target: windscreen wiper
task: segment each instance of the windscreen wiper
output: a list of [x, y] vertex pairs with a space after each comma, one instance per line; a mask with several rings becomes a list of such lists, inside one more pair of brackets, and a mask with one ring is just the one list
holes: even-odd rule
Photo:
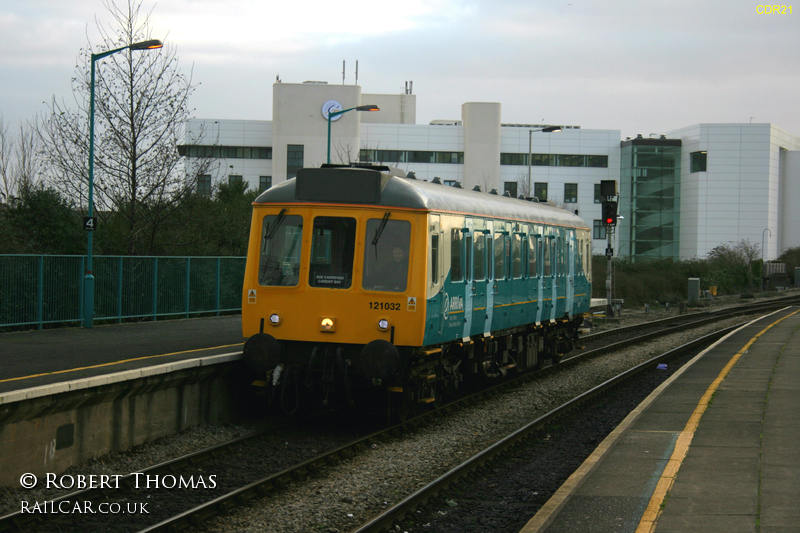
[[376, 246], [388, 222], [391, 213], [388, 210], [384, 215], [381, 222], [379, 227], [378, 227], [372, 240], [372, 246]]
[[376, 259], [377, 257], [377, 244], [388, 222], [391, 212], [386, 211], [379, 226], [376, 230], [375, 234], [372, 240], [372, 244], [375, 249]]
[[264, 241], [270, 240], [277, 229], [282, 223], [285, 218], [285, 213], [287, 209], [283, 208], [279, 213], [275, 221], [272, 225], [268, 227], [267, 231], [265, 233]]

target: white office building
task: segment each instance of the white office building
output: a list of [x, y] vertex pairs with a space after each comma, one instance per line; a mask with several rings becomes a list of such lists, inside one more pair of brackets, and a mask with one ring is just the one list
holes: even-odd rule
[[[606, 250], [605, 229], [601, 223], [600, 180], [618, 180], [627, 187], [636, 187], [636, 179], [621, 179], [621, 168], [632, 176], [648, 172], [637, 168], [637, 149], [622, 150], [619, 129], [590, 130], [568, 125], [514, 124], [504, 119], [500, 102], [469, 102], [462, 104], [461, 116], [445, 118], [425, 125], [416, 124], [416, 98], [408, 84], [403, 94], [362, 94], [360, 86], [307, 82], [296, 84], [276, 82], [273, 86], [273, 117], [272, 121], [195, 119], [187, 123], [185, 144], [179, 148], [186, 157], [187, 179], [197, 179], [198, 191], [209, 194], [217, 183], [245, 182], [250, 189], [263, 190], [294, 176], [298, 168], [319, 166], [330, 158], [331, 163], [366, 162], [387, 164], [422, 179], [518, 196], [532, 196], [578, 213], [593, 229], [593, 253], [601, 254]], [[673, 147], [678, 146], [680, 159], [671, 170], [670, 217], [654, 217], [651, 208], [666, 188], [652, 187], [651, 195], [620, 190], [620, 211], [624, 216], [616, 230], [626, 238], [620, 251], [615, 242], [615, 252], [633, 256], [685, 258], [704, 257], [715, 245], [743, 240], [765, 244], [765, 258], [773, 258], [789, 247], [800, 246], [800, 139], [769, 124], [700, 124], [668, 133]], [[668, 242], [651, 241], [659, 220], [669, 220]], [[379, 112], [350, 109], [371, 104], [379, 106]], [[328, 111], [349, 110], [343, 114], [326, 119]]]
[[800, 246], [800, 137], [793, 135], [771, 124], [698, 124], [670, 132], [670, 136], [682, 140], [680, 257], [704, 257], [711, 249], [721, 244], [734, 244], [744, 240], [763, 247], [763, 256], [771, 260], [790, 248]]

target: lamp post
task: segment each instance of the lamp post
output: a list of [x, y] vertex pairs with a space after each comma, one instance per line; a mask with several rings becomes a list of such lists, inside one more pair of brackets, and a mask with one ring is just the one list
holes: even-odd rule
[[532, 179], [531, 174], [532, 145], [532, 133], [536, 132], [555, 133], [563, 131], [560, 126], [547, 126], [542, 128], [534, 129], [528, 129], [529, 135], [528, 163], [528, 197], [534, 197], [533, 193], [531, 179]]
[[95, 228], [93, 193], [94, 169], [94, 120], [95, 98], [95, 64], [98, 60], [113, 54], [127, 49], [136, 50], [145, 50], [162, 48], [163, 44], [160, 40], [148, 40], [91, 55], [90, 94], [89, 127], [89, 161], [88, 172], [89, 176], [88, 195], [88, 215], [84, 223], [84, 228], [87, 232], [87, 258], [84, 282], [84, 311], [83, 324], [85, 328], [93, 327], [94, 303], [93, 249], [93, 232]]
[[331, 143], [331, 119], [347, 112], [355, 110], [358, 111], [379, 111], [379, 106], [372, 104], [368, 105], [363, 105], [349, 108], [337, 111], [327, 111], [327, 164], [331, 163], [330, 151]]

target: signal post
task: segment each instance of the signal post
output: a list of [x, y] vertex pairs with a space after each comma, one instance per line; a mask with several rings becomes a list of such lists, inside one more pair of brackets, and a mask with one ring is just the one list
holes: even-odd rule
[[606, 229], [607, 239], [607, 247], [605, 253], [607, 259], [606, 282], [606, 292], [607, 304], [606, 315], [610, 317], [615, 315], [612, 302], [614, 297], [613, 282], [613, 241], [614, 229], [617, 223], [617, 215], [618, 201], [617, 184], [616, 180], [601, 180], [601, 186], [602, 208], [602, 218], [603, 224]]

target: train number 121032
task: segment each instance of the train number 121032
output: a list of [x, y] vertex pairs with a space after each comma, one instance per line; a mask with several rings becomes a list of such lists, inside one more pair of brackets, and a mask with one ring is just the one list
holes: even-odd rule
[[400, 303], [385, 302], [371, 301], [369, 303], [369, 307], [371, 310], [398, 311], [402, 308]]

